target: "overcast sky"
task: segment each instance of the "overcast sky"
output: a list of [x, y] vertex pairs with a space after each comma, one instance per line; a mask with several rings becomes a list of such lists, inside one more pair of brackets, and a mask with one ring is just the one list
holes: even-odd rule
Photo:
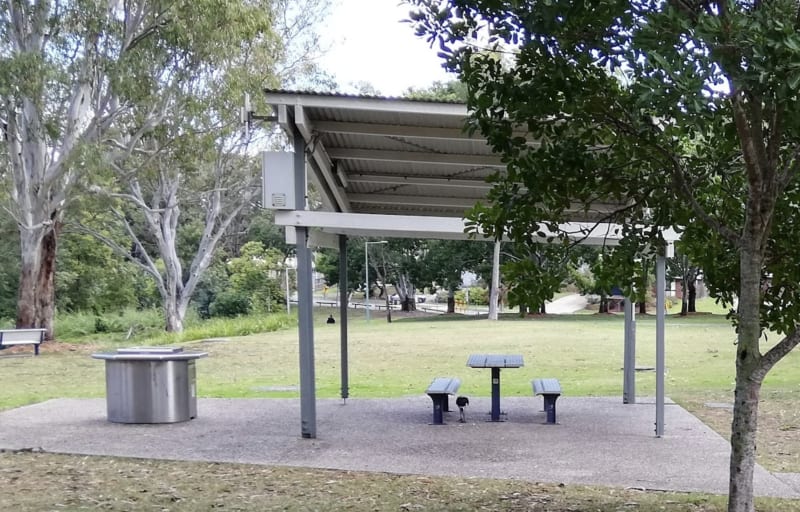
[[399, 21], [408, 17], [409, 6], [399, 4], [398, 0], [333, 0], [332, 13], [322, 32], [331, 48], [321, 61], [322, 66], [336, 77], [342, 92], [355, 92], [350, 83], [369, 82], [383, 95], [398, 96], [409, 87], [425, 87], [436, 81], [447, 81], [455, 78], [443, 70], [435, 49], [430, 48], [424, 40], [415, 36], [412, 25]]

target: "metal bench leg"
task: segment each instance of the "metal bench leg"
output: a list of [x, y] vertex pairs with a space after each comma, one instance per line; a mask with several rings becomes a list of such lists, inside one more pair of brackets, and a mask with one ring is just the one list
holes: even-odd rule
[[439, 425], [444, 424], [443, 419], [443, 401], [446, 407], [447, 399], [447, 395], [436, 394], [434, 395], [429, 395], [433, 402], [433, 424]]
[[543, 395], [544, 401], [544, 407], [547, 417], [546, 422], [549, 424], [556, 424], [556, 401], [559, 395]]

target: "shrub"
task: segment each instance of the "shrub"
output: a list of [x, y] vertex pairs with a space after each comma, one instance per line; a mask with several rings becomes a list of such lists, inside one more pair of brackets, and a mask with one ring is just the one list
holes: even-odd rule
[[249, 314], [251, 310], [251, 303], [250, 298], [247, 293], [236, 290], [223, 291], [216, 297], [209, 307], [209, 312], [212, 317], [235, 317]]
[[[489, 289], [478, 287], [472, 287], [459, 290], [455, 293], [456, 301], [476, 305], [488, 305], [489, 295]], [[469, 299], [467, 302], [467, 290], [469, 293]]]

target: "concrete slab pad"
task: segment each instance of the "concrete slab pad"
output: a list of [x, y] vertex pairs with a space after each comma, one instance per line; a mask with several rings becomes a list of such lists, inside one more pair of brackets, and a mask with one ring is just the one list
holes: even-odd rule
[[[470, 397], [466, 423], [458, 423], [458, 411], [446, 414], [446, 425], [432, 425], [432, 401], [425, 395], [389, 399], [349, 399], [345, 405], [337, 399], [317, 400], [317, 439], [300, 438], [300, 399], [199, 399], [198, 418], [188, 422], [162, 425], [128, 425], [107, 422], [104, 399], [57, 399], [0, 413], [0, 449], [40, 448], [50, 452], [169, 459], [251, 463], [416, 474], [519, 479], [539, 482], [604, 485], [622, 487], [727, 494], [730, 444], [679, 405], [668, 403], [665, 413], [666, 436], [654, 437], [655, 407], [651, 398], [632, 405], [623, 405], [620, 398], [588, 398], [562, 397], [558, 402], [558, 425], [546, 425], [541, 398], [503, 397], [502, 404], [508, 421], [489, 423], [490, 397]], [[754, 479], [757, 495], [800, 498], [800, 480], [784, 475], [779, 478], [758, 465]]]

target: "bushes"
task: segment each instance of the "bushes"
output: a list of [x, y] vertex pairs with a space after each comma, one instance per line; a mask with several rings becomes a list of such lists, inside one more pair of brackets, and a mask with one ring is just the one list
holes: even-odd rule
[[260, 242], [248, 242], [242, 248], [240, 257], [233, 258], [226, 262], [221, 261], [210, 268], [197, 289], [194, 303], [201, 318], [222, 317], [233, 317], [255, 313], [269, 313], [276, 310], [283, 310], [281, 306], [285, 301], [285, 294], [282, 280], [284, 263], [284, 255], [275, 249], [265, 249]]
[[181, 333], [172, 333], [162, 332], [153, 334], [145, 340], [143, 344], [153, 345], [177, 344], [194, 340], [232, 336], [244, 336], [258, 333], [271, 332], [295, 326], [297, 322], [296, 318], [282, 313], [277, 313], [270, 315], [260, 315], [240, 316], [235, 319], [227, 318], [216, 318], [204, 321], [188, 327]]
[[296, 318], [282, 313], [267, 315], [261, 314], [245, 315], [237, 314], [235, 319], [223, 318], [200, 320], [196, 314], [187, 314], [184, 331], [180, 333], [166, 333], [163, 314], [160, 310], [137, 311], [130, 309], [116, 313], [103, 315], [95, 315], [87, 313], [75, 313], [58, 315], [56, 319], [56, 339], [65, 342], [74, 343], [99, 341], [149, 345], [175, 343], [213, 337], [237, 336], [274, 331], [296, 325]]
[[71, 341], [83, 338], [100, 338], [96, 335], [103, 335], [101, 339], [107, 339], [123, 337], [127, 337], [128, 333], [137, 333], [158, 331], [164, 329], [164, 315], [159, 309], [137, 310], [130, 308], [115, 313], [97, 314], [86, 312], [82, 312], [63, 314], [58, 314], [55, 323], [55, 338], [61, 341]]
[[251, 311], [251, 299], [245, 292], [237, 290], [228, 290], [217, 295], [209, 307], [209, 313], [210, 317], [234, 317], [242, 315], [248, 315]]
[[488, 305], [489, 301], [489, 289], [478, 287], [471, 287], [469, 288], [463, 289], [456, 291], [455, 296], [457, 302], [475, 305]]

